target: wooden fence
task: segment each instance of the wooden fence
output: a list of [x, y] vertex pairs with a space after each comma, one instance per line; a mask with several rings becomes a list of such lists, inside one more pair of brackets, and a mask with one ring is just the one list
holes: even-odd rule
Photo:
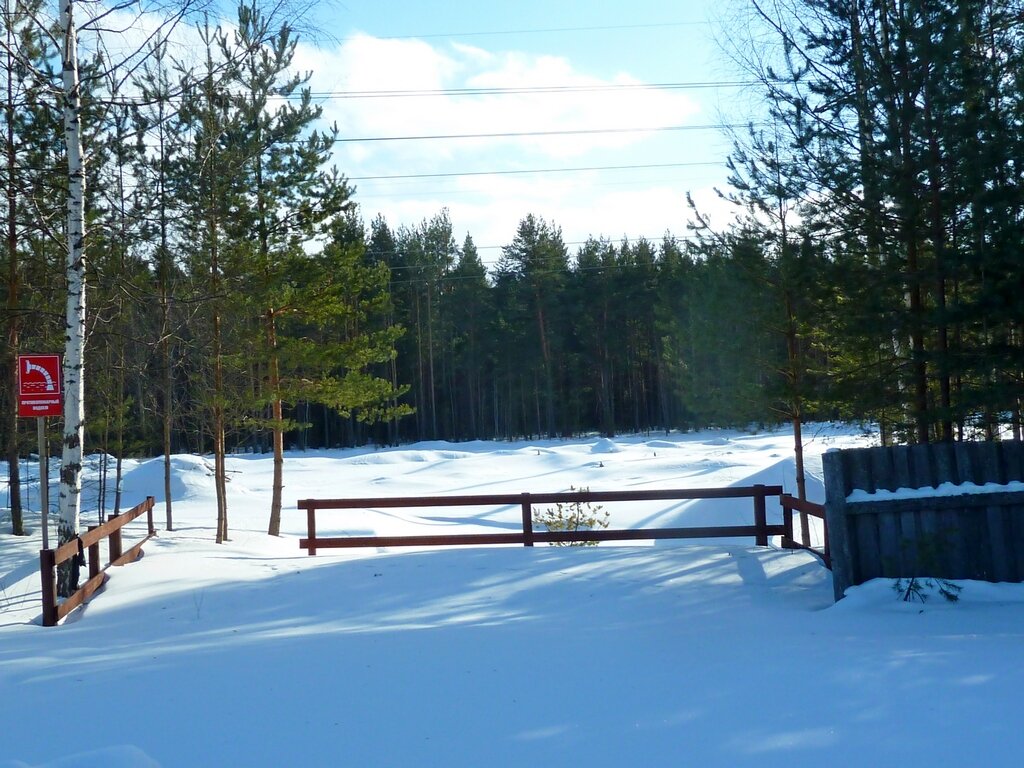
[[[991, 483], [999, 486], [1024, 479], [1024, 449], [1020, 442], [948, 443], [832, 451], [823, 455], [826, 490], [826, 511], [836, 600], [841, 598], [846, 588], [874, 578], [927, 577], [1024, 582], [1024, 493], [1006, 490], [978, 493], [976, 487]], [[934, 490], [868, 500], [854, 490], [877, 495], [877, 491], [895, 491], [902, 488]], [[956, 486], [971, 485], [961, 491], [938, 487], [948, 483]]]
[[[781, 495], [780, 501], [785, 513], [787, 520], [791, 521], [793, 512], [799, 512], [800, 528], [800, 539], [796, 542], [791, 522], [789, 522], [789, 548], [797, 548], [809, 550], [820, 556], [826, 567], [831, 568], [831, 555], [828, 540], [828, 530], [824, 505], [799, 499], [788, 495]], [[809, 517], [814, 517], [822, 520], [823, 532], [823, 546], [820, 550], [812, 542], [810, 532]]]
[[[307, 512], [307, 535], [298, 544], [312, 556], [320, 549], [335, 548], [508, 544], [532, 546], [536, 543], [697, 538], [754, 537], [757, 545], [766, 546], [771, 536], [781, 536], [785, 547], [798, 547], [793, 537], [792, 508], [783, 507], [783, 524], [771, 525], [767, 524], [766, 499], [770, 496], [783, 496], [781, 486], [754, 485], [746, 487], [607, 492], [585, 491], [531, 494], [342, 499], [307, 499], [299, 501], [297, 506]], [[745, 526], [729, 526], [572, 531], [534, 531], [532, 509], [535, 504], [625, 502], [630, 501], [715, 499], [725, 498], [753, 498], [754, 524]], [[521, 509], [522, 530], [499, 533], [434, 535], [317, 537], [317, 510], [434, 507], [451, 507], [455, 506], [517, 506]]]
[[[106, 568], [131, 563], [141, 555], [143, 543], [156, 534], [153, 517], [154, 497], [147, 497], [145, 501], [130, 510], [118, 515], [112, 515], [102, 524], [89, 527], [86, 533], [54, 549], [44, 549], [40, 551], [40, 567], [42, 590], [43, 626], [54, 626], [64, 617], [91, 597], [107, 580]], [[58, 604], [56, 574], [57, 566], [76, 557], [84, 556], [88, 552], [88, 580], [72, 595]], [[143, 514], [147, 515], [148, 527], [146, 536], [127, 550], [123, 551], [122, 528]], [[108, 563], [101, 568], [100, 542], [106, 537], [108, 543]]]

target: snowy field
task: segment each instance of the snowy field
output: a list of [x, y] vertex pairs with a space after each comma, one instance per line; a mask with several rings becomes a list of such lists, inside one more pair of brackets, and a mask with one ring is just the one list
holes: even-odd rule
[[[163, 532], [162, 461], [127, 462], [124, 488], [126, 507], [155, 494], [159, 533], [138, 563], [112, 570], [106, 588], [56, 628], [41, 628], [38, 573], [39, 516], [27, 514], [32, 537], [14, 538], [7, 517], [0, 526], [0, 767], [287, 766], [626, 766], [1019, 766], [1024, 758], [1024, 586], [964, 582], [959, 604], [898, 602], [890, 582], [872, 581], [833, 605], [830, 575], [813, 555], [731, 540], [590, 547], [501, 547], [434, 550], [327, 550], [312, 559], [297, 548], [306, 520], [294, 505], [298, 498], [559, 491], [588, 486], [593, 491], [781, 484], [794, 490], [792, 444], [788, 433], [707, 433], [511, 443], [419, 444], [396, 449], [290, 453], [286, 458], [283, 537], [266, 537], [271, 475], [269, 456], [235, 456], [229, 460], [231, 542], [214, 545], [215, 501], [208, 461], [191, 455], [174, 457], [174, 532]], [[519, 507], [324, 512], [317, 518], [321, 535], [518, 531]], [[610, 504], [611, 528], [750, 523], [753, 504], [747, 499]], [[821, 501], [820, 453], [829, 448], [870, 444], [856, 430], [821, 427], [808, 436], [809, 496]], [[779, 507], [769, 504], [770, 523], [779, 520]]]

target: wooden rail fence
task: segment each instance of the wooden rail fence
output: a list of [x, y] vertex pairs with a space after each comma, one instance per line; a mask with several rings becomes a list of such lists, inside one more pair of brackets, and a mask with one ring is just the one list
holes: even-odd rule
[[[140, 556], [143, 544], [156, 534], [153, 517], [154, 497], [150, 496], [134, 508], [118, 515], [112, 515], [102, 524], [89, 527], [86, 533], [54, 549], [44, 549], [40, 551], [40, 567], [42, 590], [43, 626], [54, 626], [64, 617], [91, 597], [107, 580], [106, 568], [131, 563]], [[83, 556], [88, 551], [88, 579], [73, 595], [58, 603], [57, 592], [56, 567], [78, 556]], [[148, 526], [146, 536], [127, 550], [123, 551], [122, 528], [143, 514], [147, 514]], [[101, 568], [100, 543], [105, 537], [108, 542], [108, 563]]]
[[[381, 498], [327, 499], [301, 499], [296, 506], [307, 514], [307, 537], [300, 539], [299, 546], [312, 556], [320, 549], [336, 548], [517, 544], [529, 547], [535, 543], [698, 538], [754, 537], [757, 545], [767, 546], [770, 536], [782, 536], [782, 547], [810, 549], [809, 536], [803, 535], [803, 545], [796, 542], [793, 535], [793, 511], [822, 516], [821, 507], [784, 496], [782, 486], [755, 485], [746, 487], [604, 492], [581, 491], [552, 493]], [[689, 527], [570, 531], [538, 531], [533, 528], [532, 508], [537, 504], [620, 502], [627, 501], [718, 499], [726, 498], [753, 498], [754, 525], [740, 526]], [[522, 530], [517, 532], [472, 534], [318, 537], [316, 516], [318, 510], [432, 507], [450, 507], [455, 506], [519, 506], [522, 514]], [[783, 501], [783, 524], [767, 524], [766, 498], [777, 495]]]
[[[780, 498], [789, 532], [789, 548], [797, 548], [809, 550], [820, 556], [826, 567], [831, 568], [831, 554], [828, 541], [828, 532], [824, 505], [799, 499], [795, 497], [783, 494]], [[817, 549], [811, 542], [809, 519], [812, 515], [822, 521], [823, 531], [823, 549]], [[792, 522], [792, 512], [798, 512], [800, 521], [800, 541], [794, 541]]]

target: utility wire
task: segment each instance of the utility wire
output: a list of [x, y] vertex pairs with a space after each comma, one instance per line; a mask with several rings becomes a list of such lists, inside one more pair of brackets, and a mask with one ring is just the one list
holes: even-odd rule
[[[439, 33], [397, 36], [373, 36], [377, 39], [394, 40], [447, 38], [534, 34], [549, 33], [603, 31], [614, 31], [632, 29], [643, 29], [694, 26], [707, 26], [711, 23], [707, 21], [687, 21], [685, 22], [673, 22], [596, 26], [561, 27], [525, 29]], [[348, 37], [343, 40], [350, 40], [355, 38]]]
[[551, 168], [510, 170], [430, 173], [366, 176], [347, 177], [349, 181], [419, 179], [505, 175], [525, 174], [628, 170], [704, 166], [718, 166], [723, 163], [709, 161], [689, 162], [625, 165]]
[[[742, 87], [757, 85], [758, 81], [738, 81], [702, 81], [655, 83], [617, 83], [581, 85], [546, 86], [524, 86], [427, 89], [406, 89], [350, 91], [345, 90], [310, 92], [310, 97], [318, 99], [408, 98], [419, 97], [451, 97], [493, 95], [532, 95], [578, 93], [593, 93], [623, 91], [678, 90]], [[297, 92], [279, 98], [299, 99], [303, 95]]]
[[509, 132], [458, 134], [421, 135], [335, 138], [334, 143], [351, 143], [420, 140], [476, 139], [481, 138], [510, 138], [556, 136], [659, 132], [710, 130], [721, 130], [725, 128], [742, 128], [747, 126], [739, 124], [698, 124], [690, 125], [651, 127], [591, 129]]

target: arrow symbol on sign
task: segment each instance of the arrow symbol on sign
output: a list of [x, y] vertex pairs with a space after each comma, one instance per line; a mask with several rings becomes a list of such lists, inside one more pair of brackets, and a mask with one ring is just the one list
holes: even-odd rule
[[56, 389], [55, 383], [49, 372], [44, 368], [35, 364], [28, 360], [26, 360], [25, 372], [26, 376], [34, 371], [40, 373], [44, 378], [46, 391], [55, 391]]

